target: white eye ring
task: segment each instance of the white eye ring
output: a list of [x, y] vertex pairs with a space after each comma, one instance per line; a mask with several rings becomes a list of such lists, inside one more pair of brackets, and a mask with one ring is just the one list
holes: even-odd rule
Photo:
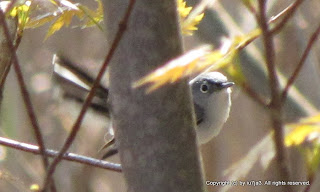
[[209, 90], [208, 84], [207, 83], [203, 83], [202, 85], [201, 83], [200, 90], [202, 93], [207, 93]]

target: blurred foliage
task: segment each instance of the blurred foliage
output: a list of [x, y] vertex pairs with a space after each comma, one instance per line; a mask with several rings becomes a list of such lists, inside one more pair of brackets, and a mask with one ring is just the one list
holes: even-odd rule
[[[190, 16], [190, 12], [192, 11], [192, 7], [188, 7], [186, 6], [186, 2], [182, 0], [177, 0], [179, 17], [181, 24], [181, 29], [183, 34], [186, 35], [192, 35], [194, 31], [198, 29], [196, 26], [198, 25], [203, 18], [204, 17], [204, 13], [197, 14], [193, 16], [192, 15]], [[186, 22], [187, 17], [190, 21], [192, 22]], [[193, 18], [188, 18], [189, 17], [191, 17], [192, 16]]]
[[317, 114], [317, 115], [301, 119], [298, 123], [290, 124], [286, 125], [288, 126], [286, 127], [292, 131], [286, 136], [285, 141], [285, 145], [289, 147], [290, 146], [295, 146], [303, 144], [303, 142], [317, 138], [320, 134], [320, 114]]
[[[76, 17], [81, 21], [80, 28], [85, 28], [95, 26], [99, 27], [102, 31], [102, 27], [98, 24], [103, 21], [103, 5], [101, 0], [96, 0], [98, 6], [96, 10], [93, 10], [79, 3], [72, 3], [71, 1], [63, 0], [55, 1], [57, 0], [51, 0], [47, 2], [54, 5], [55, 9], [40, 15], [34, 17], [30, 17], [30, 12], [38, 10], [36, 9], [41, 9], [41, 5], [37, 2], [27, 1], [22, 2], [24, 3], [19, 2], [14, 5], [12, 9], [8, 12], [10, 16], [14, 17], [18, 17], [19, 23], [19, 30], [22, 31], [28, 28], [36, 28], [48, 23], [52, 22], [48, 30], [47, 34], [45, 38], [46, 39], [58, 31], [64, 26], [69, 27], [73, 18]], [[179, 16], [181, 24], [182, 33], [186, 35], [192, 35], [193, 31], [197, 30], [197, 26], [203, 18], [204, 12], [198, 15], [192, 16], [195, 18], [191, 18], [191, 22], [184, 22], [189, 17], [192, 7], [187, 7], [185, 2], [182, 0], [177, 0]], [[6, 6], [10, 5], [10, 1], [1, 2], [2, 6]]]
[[223, 68], [225, 68], [227, 73], [234, 79], [236, 84], [242, 84], [245, 82], [245, 78], [239, 65], [231, 65], [237, 57], [240, 50], [242, 49], [255, 39], [261, 34], [261, 30], [256, 29], [251, 32], [247, 34], [235, 37], [231, 40], [229, 39], [225, 39], [221, 47], [213, 50], [211, 48], [209, 45], [201, 46], [200, 48], [196, 48], [183, 54], [183, 55], [176, 58], [168, 62], [163, 66], [152, 72], [146, 76], [134, 83], [132, 87], [139, 87], [146, 84], [152, 84], [147, 90], [148, 93], [166, 84], [175, 82], [182, 78], [190, 76], [203, 72], [204, 70], [213, 71]]
[[313, 178], [314, 174], [315, 174], [319, 167], [320, 159], [320, 146], [319, 142], [315, 142], [312, 147], [306, 148], [308, 147], [303, 148], [301, 151], [305, 160], [308, 173], [309, 178]]
[[13, 7], [11, 11], [7, 13], [12, 17], [17, 17], [18, 19], [18, 30], [24, 29], [29, 20], [29, 16], [31, 1], [25, 1], [24, 4], [16, 5], [18, 6]]
[[285, 138], [285, 145], [288, 147], [294, 146], [300, 149], [305, 159], [306, 166], [308, 171], [308, 175], [313, 175], [318, 169], [320, 161], [320, 114], [318, 114], [313, 116], [304, 118], [299, 121], [299, 122], [287, 125], [287, 129], [290, 129], [290, 131]]
[[[73, 3], [70, 1], [65, 0], [55, 1], [52, 0], [47, 2], [54, 5], [55, 9], [47, 12], [44, 14], [38, 15], [34, 17], [30, 17], [31, 12], [41, 9], [42, 5], [38, 4], [39, 2], [28, 1], [16, 3], [10, 11], [8, 11], [8, 14], [13, 17], [18, 17], [19, 23], [19, 31], [29, 28], [36, 28], [48, 23], [52, 21], [52, 23], [48, 30], [47, 34], [45, 38], [46, 39], [58, 31], [64, 26], [68, 27], [74, 17], [77, 17], [81, 22], [80, 26], [83, 28], [94, 26], [98, 26], [101, 30], [102, 29], [99, 24], [103, 19], [103, 6], [101, 0], [96, 0], [98, 4], [98, 8], [95, 10], [90, 9], [82, 4], [77, 3]], [[4, 1], [0, 4], [9, 6], [10, 2], [11, 1]]]
[[40, 186], [37, 184], [33, 184], [30, 186], [30, 190], [33, 191], [40, 191]]

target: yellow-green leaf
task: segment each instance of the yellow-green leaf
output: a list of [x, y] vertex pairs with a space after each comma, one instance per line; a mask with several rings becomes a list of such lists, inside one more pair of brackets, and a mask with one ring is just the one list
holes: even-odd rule
[[301, 122], [301, 123], [306, 124], [315, 124], [320, 123], [320, 114], [319, 114], [306, 118], [302, 119]]
[[41, 15], [34, 18], [31, 18], [26, 24], [26, 28], [36, 28], [41, 26], [57, 18], [57, 16], [53, 14], [49, 13], [50, 14]]
[[45, 38], [45, 40], [50, 36], [56, 32], [56, 31], [60, 30], [63, 25], [65, 24], [64, 17], [62, 16], [60, 16], [51, 26], [49, 29]]
[[39, 15], [35, 17], [29, 19], [25, 26], [28, 28], [35, 28], [45, 24], [49, 22], [54, 21], [49, 28], [47, 34], [45, 38], [46, 39], [62, 28], [64, 26], [68, 27], [70, 25], [73, 18], [76, 17], [83, 23], [79, 24], [83, 27], [88, 27], [96, 25], [101, 29], [101, 26], [99, 26], [99, 22], [101, 22], [103, 18], [103, 9], [101, 0], [96, 0], [98, 4], [98, 8], [96, 10], [92, 10], [83, 5], [76, 3], [72, 3], [71, 1], [63, 0], [58, 1], [49, 1], [56, 6], [56, 9], [52, 12], [47, 13], [43, 15]]
[[72, 9], [73, 10], [64, 11], [57, 20], [53, 23], [49, 29], [45, 38], [45, 40], [50, 36], [55, 33], [55, 32], [59, 30], [65, 25], [65, 26], [69, 26], [73, 17], [79, 12], [79, 8], [78, 10]]
[[18, 19], [18, 29], [19, 31], [23, 31], [25, 27], [25, 26], [29, 19], [29, 15], [31, 3], [31, 1], [26, 1], [22, 3], [24, 4], [20, 4], [18, 3], [10, 10], [9, 15], [12, 17], [17, 17]]
[[305, 141], [309, 139], [311, 140], [320, 137], [320, 114], [318, 114], [313, 116], [306, 118], [301, 119], [298, 123], [292, 124], [288, 124], [287, 127], [288, 128], [292, 130], [285, 138], [285, 145], [288, 146], [294, 146], [302, 144]]
[[[134, 83], [133, 86], [135, 88], [146, 84], [150, 84], [150, 86], [147, 90], [148, 93], [166, 84], [175, 82], [181, 78], [189, 76], [198, 74], [204, 71], [204, 70], [213, 71], [230, 66], [240, 50], [257, 38], [261, 33], [259, 29], [257, 29], [245, 35], [236, 37], [232, 40], [226, 39], [220, 49], [213, 50], [209, 51], [207, 48], [208, 46], [197, 48], [188, 52], [181, 56], [177, 58], [170, 61], [163, 66], [146, 76]], [[238, 66], [238, 68], [230, 68], [229, 71], [231, 75], [232, 75], [241, 82], [244, 82], [244, 77]], [[237, 73], [233, 70], [239, 70]]]
[[192, 7], [188, 7], [186, 6], [186, 2], [182, 0], [177, 0], [178, 10], [181, 28], [183, 34], [186, 35], [192, 35], [194, 31], [198, 29], [197, 26], [203, 18], [204, 17], [204, 13], [194, 14], [190, 14], [191, 10], [192, 12]]
[[30, 190], [36, 192], [40, 191], [40, 186], [37, 184], [33, 184], [30, 186]]
[[286, 136], [285, 141], [285, 145], [288, 146], [300, 145], [302, 143], [312, 134], [318, 133], [319, 135], [320, 133], [320, 127], [316, 125], [305, 125], [301, 124], [303, 125], [296, 126], [292, 132]]
[[182, 19], [182, 20], [186, 18], [189, 14], [192, 9], [192, 7], [188, 7], [186, 6], [186, 2], [182, 0], [177, 0], [178, 14], [179, 12], [180, 19]]
[[202, 64], [203, 61], [202, 58], [210, 53], [211, 49], [210, 46], [204, 46], [191, 50], [181, 56], [170, 61], [162, 67], [161, 67], [133, 84], [133, 87], [138, 87], [147, 84], [151, 83], [152, 85], [148, 88], [147, 92], [152, 91], [168, 83], [172, 83], [183, 77], [190, 75], [196, 71], [199, 71], [205, 67]]
[[86, 7], [82, 6], [79, 6], [79, 7], [87, 17], [89, 19], [86, 19], [85, 23], [82, 28], [94, 26], [98, 26], [101, 30], [103, 28], [98, 24], [103, 21], [103, 5], [101, 1], [102, 0], [96, 0], [98, 4], [98, 8], [95, 10], [91, 10]]
[[319, 144], [315, 144], [313, 147], [309, 148], [305, 148], [302, 150], [303, 154], [304, 159], [305, 158], [307, 166], [308, 174], [308, 175], [312, 177], [312, 176], [318, 169], [320, 161], [320, 146]]

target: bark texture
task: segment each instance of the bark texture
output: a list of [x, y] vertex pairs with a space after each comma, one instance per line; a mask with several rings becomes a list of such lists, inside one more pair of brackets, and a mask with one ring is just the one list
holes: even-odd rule
[[[155, 191], [196, 192], [204, 190], [201, 165], [196, 140], [190, 92], [187, 80], [183, 80], [178, 83], [165, 86], [149, 94], [145, 94], [145, 88], [132, 89], [132, 83], [168, 61], [182, 53], [182, 46], [176, 10], [175, 0], [138, 0], [135, 5], [125, 34], [113, 58], [109, 69], [110, 75], [110, 92], [113, 120], [116, 139], [118, 143], [123, 170], [128, 186], [128, 191], [133, 192]], [[115, 37], [115, 33], [128, 5], [128, 1], [119, 1], [109, 0], [104, 2], [108, 36], [110, 42]]]

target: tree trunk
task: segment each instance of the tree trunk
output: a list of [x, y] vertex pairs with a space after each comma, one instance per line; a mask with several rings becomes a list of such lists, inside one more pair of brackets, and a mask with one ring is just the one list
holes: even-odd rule
[[[176, 9], [175, 0], [137, 0], [129, 20], [129, 24], [109, 67], [110, 77], [110, 94], [112, 113], [116, 139], [119, 150], [124, 175], [130, 192], [158, 191], [191, 192], [200, 192], [204, 189], [201, 165], [196, 140], [194, 119], [189, 86], [186, 80], [165, 86], [149, 94], [145, 94], [145, 87], [133, 89], [131, 84], [171, 59], [182, 53], [182, 44]], [[104, 1], [108, 38], [109, 42], [113, 40], [120, 21], [123, 16], [128, 5], [128, 0], [115, 1], [110, 0]]]

